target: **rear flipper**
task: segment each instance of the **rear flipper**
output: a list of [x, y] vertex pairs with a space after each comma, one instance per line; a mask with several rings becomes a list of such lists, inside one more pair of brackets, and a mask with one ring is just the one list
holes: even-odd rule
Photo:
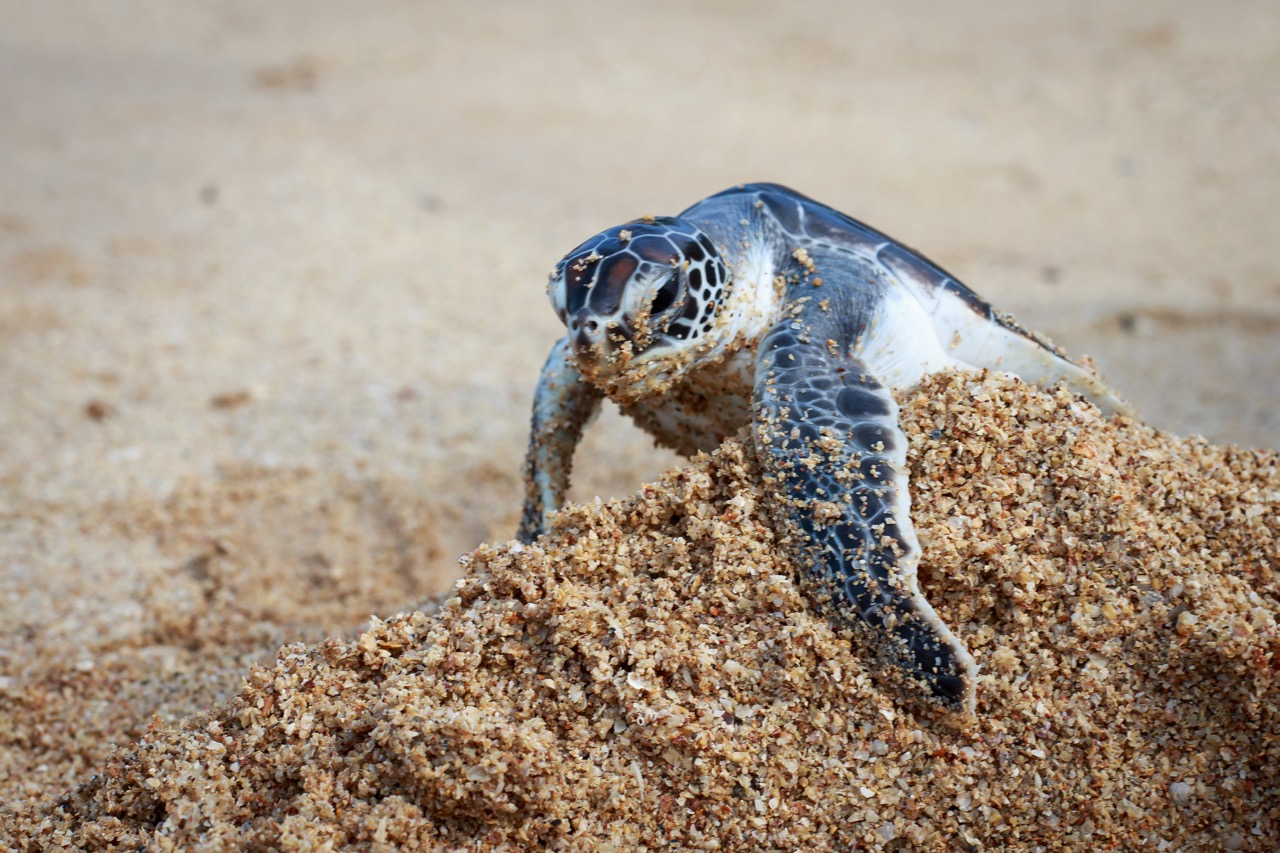
[[899, 283], [905, 285], [932, 324], [946, 356], [972, 368], [1012, 372], [1026, 382], [1044, 387], [1061, 381], [1074, 392], [1087, 398], [1107, 415], [1120, 414], [1132, 416], [1134, 411], [1101, 378], [1067, 359], [1064, 355], [1022, 329], [1009, 317], [1000, 313], [970, 289], [936, 266], [902, 247], [889, 241], [878, 250], [877, 259]]
[[808, 341], [785, 320], [767, 334], [758, 351], [755, 410], [757, 450], [764, 472], [778, 482], [777, 519], [799, 544], [796, 557], [837, 591], [836, 604], [842, 613], [871, 627], [887, 655], [924, 684], [935, 698], [972, 711], [976, 668], [972, 657], [920, 594], [915, 575], [921, 551], [910, 519], [906, 463], [906, 440], [898, 425], [898, 408], [888, 388], [877, 381], [860, 361], [827, 345]]
[[1026, 382], [1045, 387], [1061, 382], [1074, 392], [1083, 396], [1095, 405], [1106, 415], [1120, 414], [1132, 417], [1134, 411], [1101, 378], [1069, 360], [1019, 329], [1004, 324], [985, 323], [971, 325], [965, 334], [956, 336], [952, 354], [973, 367], [1012, 372]]

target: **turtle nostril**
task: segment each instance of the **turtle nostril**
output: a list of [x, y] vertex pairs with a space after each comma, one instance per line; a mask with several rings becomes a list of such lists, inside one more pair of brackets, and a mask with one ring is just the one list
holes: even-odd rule
[[601, 319], [588, 309], [584, 308], [571, 316], [568, 328], [570, 333], [584, 339], [593, 339], [599, 337], [603, 329], [603, 325]]

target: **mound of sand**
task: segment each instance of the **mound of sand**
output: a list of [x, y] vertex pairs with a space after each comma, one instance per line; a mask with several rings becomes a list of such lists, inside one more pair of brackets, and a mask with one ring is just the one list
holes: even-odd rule
[[274, 667], [253, 669], [235, 700], [179, 727], [157, 727], [54, 807], [33, 805], [7, 819], [11, 843], [23, 847], [206, 849], [390, 849], [400, 844], [473, 849], [850, 849], [1267, 849], [1280, 835], [1280, 633], [1275, 620], [1280, 608], [1280, 457], [1171, 438], [1124, 419], [1109, 422], [1064, 392], [1040, 392], [1004, 378], [957, 375], [935, 379], [903, 402], [912, 465], [914, 518], [924, 546], [921, 586], [943, 619], [961, 635], [981, 665], [977, 718], [961, 724], [920, 709], [884, 685], [845, 632], [816, 611], [792, 567], [778, 560], [753, 457], [735, 440], [625, 501], [572, 507], [538, 546], [484, 546], [466, 558], [466, 574], [441, 609], [378, 622], [359, 638], [285, 647]]

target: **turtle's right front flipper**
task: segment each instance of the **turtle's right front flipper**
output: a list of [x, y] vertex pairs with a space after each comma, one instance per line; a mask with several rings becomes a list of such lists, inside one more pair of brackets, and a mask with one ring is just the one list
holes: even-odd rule
[[773, 328], [762, 341], [758, 353], [755, 394], [756, 446], [764, 473], [778, 485], [773, 509], [782, 534], [790, 534], [795, 559], [833, 589], [835, 607], [855, 624], [864, 623], [875, 638], [875, 647], [948, 705], [973, 710], [975, 665], [971, 656], [919, 592], [915, 574], [921, 551], [909, 514], [905, 437], [897, 423], [898, 408], [892, 395], [849, 350], [789, 318]]
[[568, 487], [574, 452], [588, 421], [598, 412], [602, 393], [583, 379], [569, 357], [570, 347], [567, 339], [561, 339], [553, 348], [542, 370], [534, 398], [529, 447], [524, 468], [526, 496], [517, 538], [524, 543], [531, 542], [545, 531], [548, 516], [562, 506]]

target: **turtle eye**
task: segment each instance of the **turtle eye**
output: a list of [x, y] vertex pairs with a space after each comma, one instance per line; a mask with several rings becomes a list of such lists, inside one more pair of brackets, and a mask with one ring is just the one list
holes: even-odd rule
[[655, 314], [661, 314], [673, 305], [679, 293], [679, 277], [677, 273], [673, 272], [655, 296], [650, 311]]

